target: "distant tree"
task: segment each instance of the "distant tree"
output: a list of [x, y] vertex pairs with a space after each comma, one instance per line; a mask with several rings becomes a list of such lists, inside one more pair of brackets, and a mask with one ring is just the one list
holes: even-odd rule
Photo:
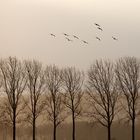
[[45, 79], [47, 88], [46, 97], [47, 97], [46, 100], [46, 107], [48, 119], [53, 123], [53, 140], [56, 140], [57, 136], [56, 138], [57, 127], [65, 120], [66, 116], [64, 110], [65, 112], [65, 109], [62, 98], [63, 97], [62, 94], [62, 90], [61, 92], [62, 88], [62, 72], [58, 67], [54, 65], [55, 66], [47, 66], [46, 68], [45, 75]]
[[2, 85], [3, 91], [7, 95], [7, 99], [4, 105], [5, 110], [4, 110], [3, 114], [4, 112], [5, 117], [8, 116], [12, 122], [13, 130], [13, 140], [16, 140], [16, 128], [17, 118], [25, 106], [22, 106], [20, 105], [22, 101], [21, 102], [22, 94], [26, 86], [26, 77], [24, 69], [21, 62], [15, 57], [9, 57], [9, 58], [1, 60], [0, 63], [1, 76], [3, 83]]
[[72, 117], [72, 140], [75, 140], [75, 120], [80, 116], [82, 111], [81, 104], [83, 93], [82, 88], [84, 80], [84, 76], [83, 72], [77, 70], [73, 67], [68, 67], [63, 70], [63, 76], [64, 92], [64, 103], [66, 107], [70, 110]]
[[2, 88], [2, 81], [1, 80], [3, 79], [0, 78], [0, 125], [2, 128], [1, 133], [2, 131], [3, 136], [3, 140], [6, 140], [8, 134], [7, 133], [7, 126], [11, 125], [11, 121], [12, 123], [11, 119], [7, 119], [8, 116], [9, 118], [9, 115], [7, 115], [7, 108], [6, 110], [7, 107], [5, 105], [5, 100], [7, 103], [7, 99], [4, 92], [4, 95], [1, 88]]
[[25, 100], [27, 107], [26, 116], [27, 114], [26, 119], [32, 126], [32, 136], [33, 140], [36, 140], [36, 121], [37, 119], [41, 114], [44, 108], [45, 104], [43, 100], [44, 96], [45, 88], [45, 84], [44, 71], [41, 63], [37, 61], [33, 60], [34, 61], [25, 61], [25, 67], [27, 79], [27, 91], [28, 95], [27, 96], [29, 97], [28, 100], [26, 98]]
[[126, 57], [119, 59], [116, 65], [116, 73], [120, 90], [123, 95], [124, 95], [125, 99], [125, 101], [123, 98], [123, 102], [127, 103], [126, 104], [122, 104], [124, 109], [125, 110], [127, 114], [127, 118], [125, 116], [125, 121], [128, 118], [130, 121], [131, 119], [132, 127], [132, 140], [135, 140], [135, 120], [138, 114], [139, 110], [139, 105], [138, 107], [139, 102], [139, 98], [140, 80], [140, 65], [139, 60], [138, 60], [134, 57]]
[[116, 81], [115, 76], [114, 68], [113, 64], [109, 61], [104, 61], [100, 60], [99, 62], [98, 60], [94, 63], [93, 63], [88, 71], [87, 94], [88, 93], [89, 108], [88, 117], [92, 118], [103, 126], [107, 128], [108, 132], [108, 140], [111, 140], [111, 129], [112, 123], [114, 119], [117, 112], [118, 112], [117, 105], [116, 106], [118, 97]]

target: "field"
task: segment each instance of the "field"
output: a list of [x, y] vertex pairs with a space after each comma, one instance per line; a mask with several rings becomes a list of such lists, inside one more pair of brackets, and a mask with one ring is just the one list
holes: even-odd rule
[[[85, 122], [79, 122], [78, 124], [77, 122], [76, 133], [76, 140], [107, 140], [107, 132], [104, 127], [99, 126], [95, 126]], [[124, 124], [114, 124], [112, 128], [112, 140], [131, 140], [131, 130], [130, 125]], [[37, 140], [52, 140], [52, 133], [51, 131], [52, 129], [51, 125], [46, 126], [40, 125], [37, 130]], [[57, 136], [57, 140], [71, 140], [71, 124], [62, 124], [58, 129]], [[30, 140], [32, 139], [31, 132], [31, 128], [29, 127], [24, 127], [26, 128], [20, 127], [22, 128], [18, 128], [17, 133], [17, 140]], [[1, 128], [0, 140], [9, 140], [11, 139], [10, 132], [10, 128], [4, 129]], [[138, 124], [136, 127], [136, 140], [139, 140], [140, 134], [140, 127]]]

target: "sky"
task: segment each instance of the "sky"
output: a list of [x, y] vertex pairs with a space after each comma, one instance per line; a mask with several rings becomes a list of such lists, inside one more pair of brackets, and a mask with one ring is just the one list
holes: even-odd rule
[[[127, 56], [134, 56], [139, 57], [140, 49], [140, 0], [0, 0], [0, 57], [16, 56], [17, 58], [24, 59], [36, 59], [46, 64], [55, 64], [62, 67], [67, 66], [75, 66], [81, 69], [87, 69], [94, 60], [102, 58], [105, 59], [116, 59], [120, 57]], [[70, 35], [69, 38], [74, 41], [68, 42], [62, 33], [66, 33]], [[94, 24], [95, 23], [101, 24], [103, 31], [98, 30]], [[79, 36], [80, 40], [73, 38], [73, 35]], [[112, 36], [118, 37], [118, 41], [113, 40]], [[55, 37], [49, 36], [51, 32], [57, 36]], [[101, 41], [96, 40], [96, 36], [101, 38]], [[85, 44], [81, 41], [84, 40], [90, 44]]]

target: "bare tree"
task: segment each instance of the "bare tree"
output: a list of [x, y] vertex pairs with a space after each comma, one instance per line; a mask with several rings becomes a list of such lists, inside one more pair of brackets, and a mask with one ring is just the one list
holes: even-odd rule
[[20, 107], [21, 100], [22, 94], [26, 86], [26, 78], [24, 68], [22, 67], [22, 63], [14, 57], [10, 57], [7, 59], [1, 60], [0, 62], [0, 66], [1, 74], [3, 82], [3, 90], [5, 94], [6, 92], [7, 98], [6, 106], [5, 110], [6, 114], [8, 114], [12, 122], [13, 130], [13, 140], [16, 140], [16, 128], [17, 118], [23, 108], [19, 109]]
[[69, 67], [63, 70], [63, 76], [64, 92], [64, 103], [69, 110], [70, 110], [72, 117], [72, 128], [73, 126], [72, 133], [72, 140], [75, 140], [75, 119], [80, 116], [82, 111], [81, 104], [83, 93], [82, 88], [84, 79], [84, 75], [83, 72], [77, 70], [73, 67]]
[[90, 106], [89, 107], [90, 111], [88, 112], [88, 116], [92, 118], [98, 122], [103, 126], [107, 128], [108, 132], [108, 140], [111, 140], [111, 126], [116, 114], [118, 109], [116, 111], [116, 106], [118, 95], [116, 88], [116, 82], [114, 72], [114, 68], [112, 63], [108, 61], [104, 61], [100, 60], [100, 61], [97, 60], [94, 64], [93, 63], [88, 71], [88, 75], [87, 90]]
[[118, 79], [118, 83], [122, 94], [124, 95], [125, 99], [123, 102], [126, 101], [126, 105], [125, 108], [123, 103], [123, 107], [127, 113], [127, 117], [130, 121], [131, 119], [132, 127], [132, 140], [135, 140], [135, 121], [136, 117], [138, 114], [139, 91], [140, 85], [139, 77], [140, 69], [140, 64], [138, 60], [134, 57], [127, 57], [119, 59], [116, 65], [116, 74]]
[[57, 127], [65, 120], [66, 116], [64, 110], [65, 112], [65, 110], [62, 98], [63, 97], [62, 94], [61, 90], [62, 88], [62, 72], [59, 68], [54, 65], [55, 66], [47, 66], [45, 73], [46, 84], [47, 86], [46, 105], [47, 105], [46, 107], [48, 119], [53, 123], [53, 140], [56, 140], [56, 137]]
[[27, 105], [28, 109], [27, 116], [26, 118], [28, 122], [32, 125], [32, 134], [33, 140], [36, 140], [36, 121], [37, 119], [41, 114], [43, 110], [45, 105], [43, 101], [43, 94], [45, 91], [45, 86], [44, 71], [42, 66], [41, 63], [34, 60], [32, 61], [25, 61], [25, 65], [27, 77], [27, 90], [29, 94], [29, 102], [25, 101]]

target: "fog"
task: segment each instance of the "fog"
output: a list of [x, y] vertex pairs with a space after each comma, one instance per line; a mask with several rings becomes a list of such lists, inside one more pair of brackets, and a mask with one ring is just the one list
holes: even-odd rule
[[[1, 50], [0, 55], [5, 57], [10, 55], [14, 56], [18, 56], [20, 58], [36, 58], [45, 63], [56, 63], [61, 66], [70, 65], [75, 65], [83, 69], [87, 68], [92, 61], [97, 58], [109, 58], [113, 59], [122, 56], [139, 56], [139, 49], [140, 41], [139, 43], [140, 26], [139, 28], [140, 20], [139, 9], [140, 1], [138, 0], [105, 0], [107, 1], [99, 0], [33, 0], [12, 0], [14, 1], [6, 0], [1, 0], [0, 5], [0, 20], [1, 18], [0, 26], [0, 46]], [[71, 35], [75, 34], [81, 39], [81, 40], [76, 40], [72, 42], [68, 42], [64, 37], [62, 33], [65, 32]], [[99, 32], [94, 25], [95, 22], [99, 23], [103, 29], [103, 32]], [[87, 45], [82, 43], [81, 41], [84, 40], [88, 41], [90, 43]], [[115, 42], [111, 37], [113, 36], [117, 37], [119, 40]], [[52, 38], [49, 34], [52, 33], [56, 34], [56, 38]], [[97, 36], [101, 38], [100, 43], [95, 37]]]

